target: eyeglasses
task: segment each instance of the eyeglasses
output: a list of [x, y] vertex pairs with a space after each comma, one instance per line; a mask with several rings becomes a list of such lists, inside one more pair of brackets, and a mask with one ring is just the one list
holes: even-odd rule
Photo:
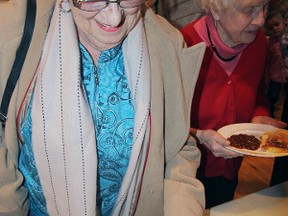
[[112, 1], [102, 0], [73, 0], [73, 5], [81, 10], [88, 11], [99, 11], [104, 9], [111, 3], [116, 3], [123, 9], [130, 9], [135, 8], [139, 6], [145, 2], [147, 0], [116, 0]]

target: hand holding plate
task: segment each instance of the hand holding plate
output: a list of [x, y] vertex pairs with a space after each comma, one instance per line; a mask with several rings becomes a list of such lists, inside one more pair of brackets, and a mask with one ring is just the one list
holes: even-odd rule
[[213, 153], [215, 157], [233, 158], [238, 157], [243, 155], [238, 153], [237, 153], [230, 150], [226, 148], [226, 147], [230, 145], [230, 142], [220, 134], [219, 133], [215, 131], [210, 129], [208, 130], [199, 130], [198, 128], [196, 135], [199, 140], [200, 143], [206, 145], [207, 148]]

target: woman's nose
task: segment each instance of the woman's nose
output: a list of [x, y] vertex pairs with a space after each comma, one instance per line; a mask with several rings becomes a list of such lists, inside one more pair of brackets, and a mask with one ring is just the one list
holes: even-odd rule
[[260, 9], [254, 18], [253, 23], [261, 27], [262, 26], [264, 25], [265, 21], [265, 12], [262, 8], [261, 11]]
[[110, 3], [106, 9], [106, 19], [111, 27], [115, 27], [120, 26], [118, 25], [122, 22], [123, 16], [123, 10], [118, 4], [114, 3]]

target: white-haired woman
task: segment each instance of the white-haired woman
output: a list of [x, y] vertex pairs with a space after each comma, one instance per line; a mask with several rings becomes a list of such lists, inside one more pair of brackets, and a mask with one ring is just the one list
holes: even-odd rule
[[202, 4], [207, 13], [205, 16], [194, 22], [187, 25], [181, 30], [188, 45], [191, 46], [204, 41], [208, 47], [206, 51], [200, 74], [197, 83], [195, 93], [192, 104], [191, 117], [191, 126], [190, 133], [198, 138], [202, 155], [201, 165], [198, 171], [198, 176], [204, 185], [206, 198], [206, 207], [208, 208], [233, 199], [238, 180], [237, 176], [242, 160], [242, 156], [224, 148], [230, 143], [216, 131], [220, 128], [226, 125], [237, 123], [245, 123], [250, 122], [254, 123], [269, 124], [279, 127], [285, 127], [285, 124], [269, 117], [269, 107], [263, 91], [263, 75], [265, 70], [266, 46], [266, 39], [264, 34], [261, 29], [263, 25], [267, 6], [269, 2], [268, 0], [202, 0]]

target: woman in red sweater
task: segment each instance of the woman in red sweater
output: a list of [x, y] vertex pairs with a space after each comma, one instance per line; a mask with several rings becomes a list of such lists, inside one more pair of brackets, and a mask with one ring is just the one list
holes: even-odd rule
[[200, 42], [205, 42], [207, 47], [200, 74], [198, 79], [192, 104], [191, 117], [191, 126], [190, 133], [199, 140], [199, 147], [202, 152], [202, 158], [200, 167], [198, 171], [198, 177], [205, 186], [206, 200], [206, 209], [233, 199], [238, 180], [238, 172], [241, 165], [242, 159], [241, 155], [228, 150], [224, 147], [229, 145], [229, 141], [216, 132], [220, 128], [226, 125], [237, 123], [245, 123], [250, 122], [255, 123], [270, 124], [277, 127], [283, 128], [287, 125], [269, 117], [269, 106], [263, 90], [263, 77], [265, 69], [266, 53], [266, 39], [264, 34], [261, 29], [264, 23], [266, 9], [269, 2], [268, 0], [202, 0], [202, 6], [207, 11], [207, 15], [185, 26], [181, 31], [188, 45], [191, 46]]

